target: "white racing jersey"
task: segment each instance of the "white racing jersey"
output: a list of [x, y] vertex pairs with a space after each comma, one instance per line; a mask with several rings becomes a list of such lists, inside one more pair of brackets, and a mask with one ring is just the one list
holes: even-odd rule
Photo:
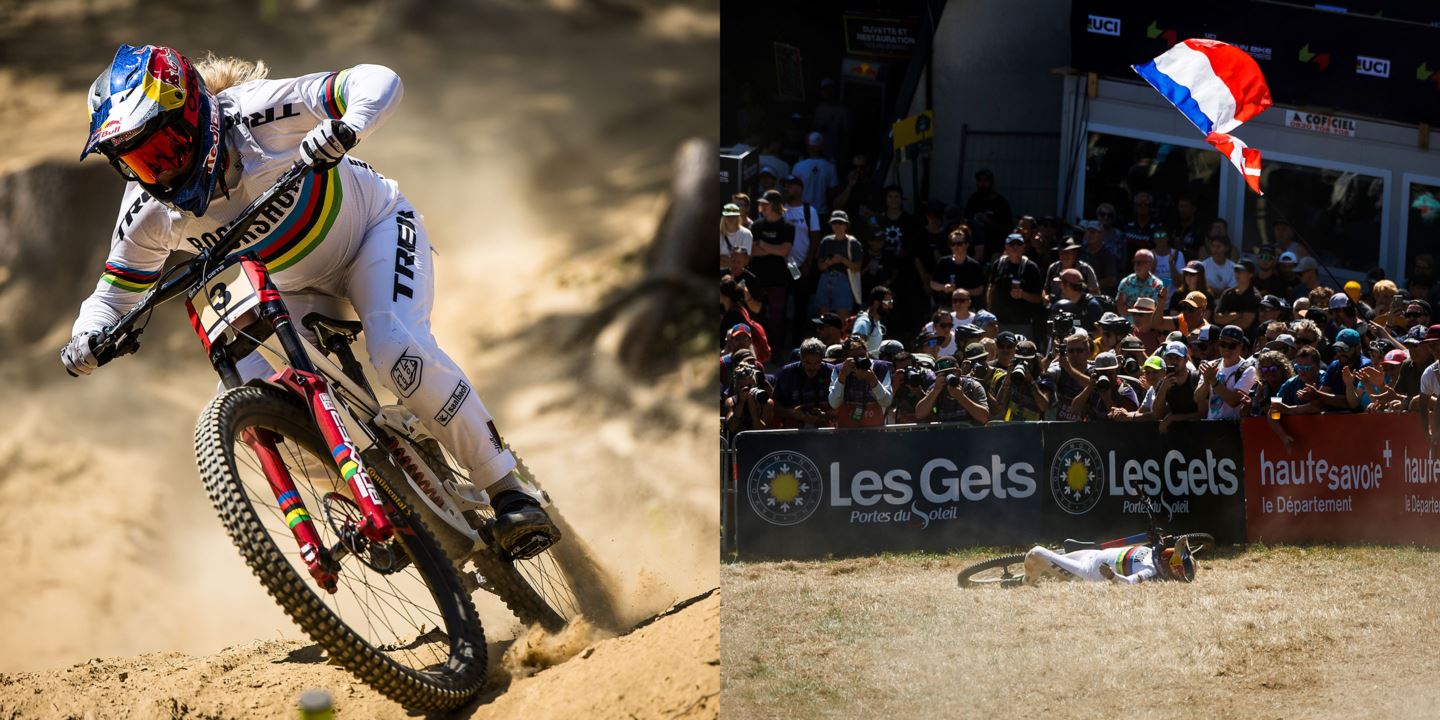
[[[100, 330], [114, 323], [154, 285], [168, 256], [175, 251], [197, 252], [216, 243], [220, 232], [229, 226], [236, 216], [298, 159], [301, 139], [321, 121], [330, 117], [346, 122], [361, 141], [386, 120], [403, 94], [399, 77], [386, 67], [362, 64], [344, 71], [315, 73], [292, 79], [257, 80], [231, 87], [217, 94], [224, 122], [225, 148], [235, 150], [242, 169], [238, 186], [212, 200], [203, 218], [168, 208], [131, 181], [124, 194], [103, 273], [92, 295], [83, 302], [72, 333]], [[288, 292], [323, 286], [343, 273], [355, 257], [368, 227], [391, 216], [404, 199], [396, 183], [349, 155], [330, 171], [309, 174], [293, 189], [279, 197], [247, 232], [240, 249], [254, 249], [266, 264], [279, 291]]]
[[1156, 563], [1161, 559], [1148, 545], [1134, 545], [1115, 549], [1085, 549], [1063, 554], [1043, 547], [1035, 547], [1027, 554], [1026, 561], [1027, 580], [1044, 576], [1072, 577], [1088, 581], [1102, 582], [1107, 579], [1100, 571], [1101, 567], [1107, 565], [1113, 570], [1117, 581], [1133, 584], [1161, 577]]

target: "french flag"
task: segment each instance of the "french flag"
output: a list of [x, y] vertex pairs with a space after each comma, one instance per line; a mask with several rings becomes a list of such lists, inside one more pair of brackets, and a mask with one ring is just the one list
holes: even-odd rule
[[1227, 133], [1269, 108], [1272, 103], [1267, 83], [1257, 63], [1244, 51], [1223, 42], [1205, 39], [1186, 39], [1146, 64], [1132, 66], [1134, 70], [1192, 122], [1206, 137], [1207, 141], [1229, 157], [1254, 191], [1260, 194], [1259, 181], [1260, 153]]

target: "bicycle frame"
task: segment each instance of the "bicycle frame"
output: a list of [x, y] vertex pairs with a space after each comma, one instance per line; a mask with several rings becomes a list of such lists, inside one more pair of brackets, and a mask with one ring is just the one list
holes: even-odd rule
[[[325, 378], [317, 372], [290, 315], [262, 262], [252, 254], [243, 254], [225, 260], [187, 291], [186, 307], [192, 325], [227, 388], [241, 384], [235, 362], [272, 335], [279, 338], [288, 366], [270, 377], [269, 381], [302, 397], [366, 520], [354, 529], [370, 541], [387, 542], [395, 531], [386, 514], [383, 500], [341, 418]], [[335, 593], [343, 544], [332, 550], [323, 545], [270, 432], [247, 432], [244, 439], [258, 459], [313, 578], [329, 592]], [[237, 265], [241, 270], [232, 278], [224, 273]]]

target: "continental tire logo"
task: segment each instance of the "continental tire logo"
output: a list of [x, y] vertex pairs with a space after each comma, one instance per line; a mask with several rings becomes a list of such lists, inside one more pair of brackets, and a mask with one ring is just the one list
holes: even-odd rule
[[1057, 451], [1051, 463], [1049, 475], [1049, 482], [1052, 495], [1058, 505], [1070, 515], [1084, 515], [1097, 505], [1104, 493], [1105, 483], [1103, 459], [1095, 446], [1087, 440], [1076, 438], [1063, 443]]
[[805, 456], [791, 451], [778, 451], [765, 456], [753, 467], [746, 481], [746, 492], [750, 505], [756, 514], [771, 524], [785, 526], [798, 524], [808, 518], [821, 504], [824, 482], [818, 467]]

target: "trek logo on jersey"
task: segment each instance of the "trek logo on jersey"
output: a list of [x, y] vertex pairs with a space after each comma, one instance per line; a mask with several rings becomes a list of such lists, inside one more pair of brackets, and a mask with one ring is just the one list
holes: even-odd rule
[[1357, 61], [1355, 70], [1356, 74], [1385, 78], [1390, 76], [1391, 61], [1388, 59], [1363, 56], [1357, 56]]
[[279, 107], [280, 114], [276, 115], [277, 107], [270, 107], [263, 110], [245, 115], [236, 114], [227, 116], [225, 124], [227, 129], [239, 123], [251, 128], [257, 127], [277, 120], [300, 116], [293, 103], [286, 103]]
[[397, 392], [403, 397], [411, 397], [420, 384], [423, 368], [423, 361], [417, 356], [408, 354], [408, 346], [390, 370], [390, 376], [395, 385]]
[[442, 426], [447, 426], [470, 393], [470, 387], [463, 381], [459, 381], [441, 409], [434, 417]]
[[135, 215], [151, 197], [149, 193], [142, 191], [125, 213], [122, 220], [117, 226], [115, 238], [123, 241], [126, 229], [133, 225]]
[[414, 211], [402, 210], [397, 213], [397, 240], [392, 301], [397, 301], [401, 294], [408, 298], [413, 298], [413, 290], [402, 278], [413, 281], [414, 277], [415, 254], [417, 242], [417, 235], [414, 223]]

